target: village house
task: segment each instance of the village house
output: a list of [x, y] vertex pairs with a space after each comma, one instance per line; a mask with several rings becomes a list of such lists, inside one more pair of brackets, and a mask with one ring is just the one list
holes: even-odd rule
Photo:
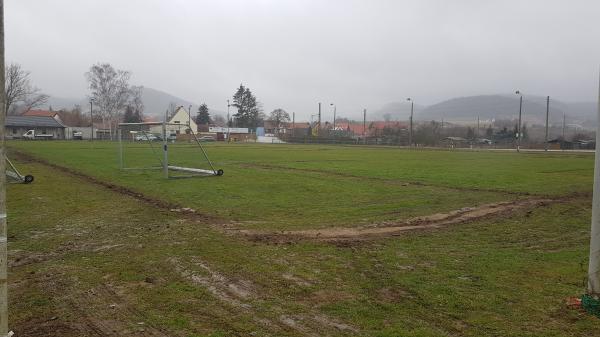
[[[190, 129], [192, 133], [197, 134], [198, 126], [188, 113], [188, 112], [184, 107], [179, 106], [173, 115], [166, 123], [171, 124], [166, 126], [167, 134], [176, 134], [176, 135], [188, 133], [187, 129]], [[156, 134], [162, 134], [162, 125], [151, 126], [150, 132]]]

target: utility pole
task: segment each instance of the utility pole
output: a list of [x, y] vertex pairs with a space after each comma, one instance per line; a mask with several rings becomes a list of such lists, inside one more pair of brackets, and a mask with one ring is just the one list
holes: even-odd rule
[[317, 133], [317, 137], [321, 136], [320, 135], [321, 121], [321, 102], [319, 102], [318, 105], [318, 116]]
[[[595, 160], [594, 181], [592, 210], [591, 232], [590, 247], [590, 252], [588, 272], [588, 285], [587, 290], [590, 295], [600, 295], [600, 148], [598, 145], [600, 141], [600, 124], [596, 131], [596, 139]], [[597, 115], [600, 121], [600, 78], [599, 80], [599, 85]]]
[[566, 119], [566, 115], [563, 111], [563, 116], [562, 133], [562, 137], [564, 143], [565, 140], [565, 135]]
[[295, 112], [292, 112], [292, 135], [290, 136], [294, 137], [295, 135]]
[[6, 113], [5, 108], [5, 59], [4, 36], [4, 1], [0, 0], [0, 94], [1, 99], [0, 110], [0, 336], [9, 336], [13, 334], [8, 332], [7, 275], [7, 226], [6, 203], [6, 174], [5, 176], [6, 167], [5, 159], [6, 151], [4, 138], [5, 134], [5, 117]]
[[92, 142], [94, 137], [93, 136], [93, 106], [94, 98], [90, 98], [90, 121], [91, 135], [90, 142]]
[[191, 112], [192, 106], [190, 103], [188, 110], [188, 128], [190, 132], [190, 134], [188, 136], [188, 142], [191, 143], [192, 133], [193, 131], [191, 127]]
[[227, 103], [227, 142], [231, 141], [230, 140], [230, 105], [230, 101], [228, 98]]
[[366, 145], [367, 142], [366, 137], [366, 114], [367, 110], [365, 109], [363, 109], [363, 132], [364, 144]]
[[520, 152], [521, 138], [522, 138], [521, 131], [522, 111], [522, 105], [523, 99], [522, 95], [518, 89], [515, 93], [520, 96], [519, 103], [519, 114], [517, 130], [517, 152]]
[[334, 103], [333, 105], [334, 106], [333, 119], [333, 129], [335, 133], [336, 125], [336, 115], [337, 107]]
[[480, 118], [478, 115], [477, 120], [477, 129], [476, 133], [475, 138], [479, 138], [480, 130]]
[[413, 146], [413, 119], [414, 101], [410, 98], [406, 98], [408, 99], [406, 100], [411, 102], [411, 109], [409, 123], [409, 146]]
[[546, 112], [545, 131], [545, 151], [548, 151], [548, 141], [549, 115], [549, 108], [550, 96], [547, 96], [546, 103]]

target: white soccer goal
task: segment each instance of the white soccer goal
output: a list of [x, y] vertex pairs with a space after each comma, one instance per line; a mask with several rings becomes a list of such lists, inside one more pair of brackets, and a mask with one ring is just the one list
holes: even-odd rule
[[[120, 123], [117, 130], [119, 145], [119, 168], [123, 170], [135, 170], [158, 169], [162, 170], [166, 178], [179, 178], [201, 176], [223, 176], [223, 169], [215, 169], [204, 148], [194, 133], [190, 132], [191, 137], [195, 139], [193, 143], [180, 146], [185, 146], [183, 154], [179, 154], [178, 160], [173, 159], [174, 155], [169, 153], [171, 146], [175, 146], [175, 135], [171, 133], [173, 128], [188, 127], [187, 125], [183, 125], [164, 122], [146, 122], [142, 123]], [[130, 166], [128, 162], [133, 162], [136, 166]]]

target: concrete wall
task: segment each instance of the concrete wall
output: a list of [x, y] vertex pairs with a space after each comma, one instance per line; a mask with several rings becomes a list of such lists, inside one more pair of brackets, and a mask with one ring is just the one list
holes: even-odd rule
[[89, 140], [91, 136], [91, 129], [88, 125], [88, 127], [67, 127], [65, 130], [65, 139], [73, 139], [73, 133], [76, 132], [82, 132], [82, 138], [85, 140]]

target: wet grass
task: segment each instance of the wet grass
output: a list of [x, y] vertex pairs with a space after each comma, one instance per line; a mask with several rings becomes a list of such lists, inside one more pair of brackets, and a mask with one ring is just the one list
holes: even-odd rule
[[[8, 192], [10, 269], [10, 325], [19, 335], [42, 336], [61, 331], [61, 336], [96, 336], [115, 330], [114, 335], [241, 336], [363, 335], [363, 336], [592, 336], [600, 329], [600, 320], [566, 308], [563, 299], [583, 292], [587, 263], [591, 198], [584, 196], [591, 188], [591, 156], [439, 152], [439, 161], [453, 162], [481, 156], [499, 155], [496, 166], [468, 159], [476, 168], [463, 164], [463, 173], [488, 167], [501, 177], [485, 179], [485, 176], [473, 178], [481, 182], [475, 188], [504, 191], [503, 184], [511, 185], [507, 176], [492, 167], [505, 167], [504, 160], [532, 162], [536, 170], [511, 170], [514, 175], [514, 191], [557, 195], [581, 191], [583, 195], [530, 211], [524, 210], [505, 216], [431, 231], [411, 232], [396, 237], [340, 245], [306, 241], [285, 245], [251, 241], [222, 231], [218, 226], [170, 212], [37, 163], [21, 163], [21, 169], [33, 173], [37, 180], [31, 185], [11, 185]], [[486, 200], [524, 197], [512, 193], [467, 190], [471, 185], [441, 178], [460, 173], [434, 172], [436, 153], [338, 147], [214, 146], [208, 148], [227, 175], [220, 178], [162, 181], [156, 173], [119, 173], [109, 159], [115, 157], [111, 147], [85, 151], [85, 143], [17, 143], [11, 146], [123, 186], [135, 186], [154, 197], [174, 200], [228, 219], [255, 219], [263, 215], [273, 228], [325, 226], [336, 218], [328, 213], [349, 210], [341, 223], [362, 223], [379, 217], [403, 217], [484, 202]], [[219, 278], [210, 278], [211, 271], [224, 279], [226, 284], [248, 285], [248, 297], [233, 297], [237, 302], [227, 302], [210, 287], [220, 289]], [[373, 169], [370, 174], [361, 173], [370, 162], [385, 161], [374, 154], [366, 157], [361, 152], [381, 152], [384, 156], [414, 158], [406, 163], [397, 158], [388, 170]], [[422, 177], [404, 176], [402, 167], [415, 166], [420, 157]], [[313, 203], [319, 206], [309, 212], [299, 210], [301, 220], [287, 220], [295, 208]], [[325, 171], [320, 172], [247, 167], [249, 163]], [[195, 282], [174, 266], [174, 258], [186, 272], [212, 280], [206, 284]], [[339, 329], [315, 320], [315, 315], [350, 326], [353, 330]], [[261, 200], [263, 194], [274, 190], [277, 197], [292, 194], [285, 202]], [[215, 188], [228, 196], [208, 204], [204, 195], [213, 195]], [[545, 171], [558, 176], [556, 183], [541, 183]], [[387, 206], [370, 209], [363, 204], [380, 202]], [[293, 183], [294, 189], [277, 189], [277, 186]], [[177, 149], [182, 155], [191, 150], [184, 145]], [[356, 151], [355, 161], [349, 163], [350, 152]], [[368, 193], [362, 190], [375, 189], [377, 193]]]
[[[151, 196], [196, 209], [201, 212], [229, 220], [244, 221], [247, 227], [279, 229], [337, 226], [352, 226], [376, 221], [407, 218], [487, 203], [518, 198], [520, 194], [557, 195], [574, 192], [590, 192], [593, 156], [587, 154], [527, 154], [449, 151], [417, 151], [383, 148], [286, 145], [223, 144], [207, 144], [207, 150], [216, 167], [225, 169], [224, 177], [170, 180], [161, 179], [160, 170], [140, 171], [120, 171], [117, 167], [117, 146], [113, 143], [63, 142], [11, 142], [12, 148], [31, 153], [53, 163], [78, 170], [95, 177], [122, 185]], [[184, 143], [171, 145], [170, 162], [176, 165], [207, 168], [198, 148]], [[155, 166], [161, 162], [148, 144], [133, 143], [125, 146], [126, 164], [130, 166]]]

